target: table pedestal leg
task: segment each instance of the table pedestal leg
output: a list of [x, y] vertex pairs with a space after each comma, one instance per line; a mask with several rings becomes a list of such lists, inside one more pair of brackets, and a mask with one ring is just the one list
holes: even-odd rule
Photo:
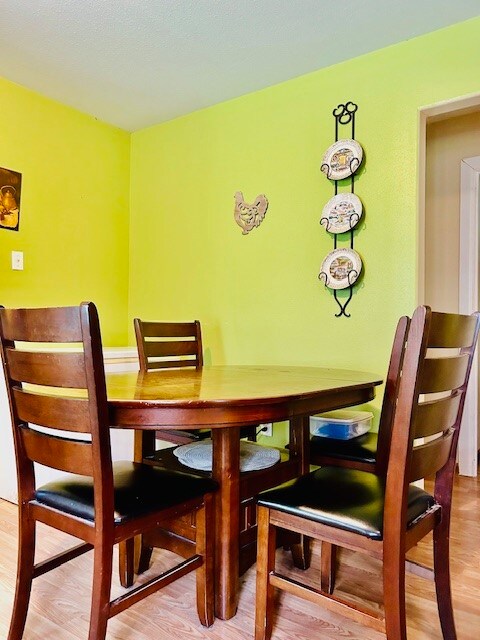
[[216, 578], [215, 593], [215, 612], [217, 617], [225, 620], [234, 616], [236, 612], [238, 603], [239, 567], [239, 508], [240, 448], [239, 429], [231, 428], [212, 429], [213, 451], [213, 459], [212, 476], [219, 484], [219, 489], [216, 495], [216, 529], [215, 552], [215, 574]]

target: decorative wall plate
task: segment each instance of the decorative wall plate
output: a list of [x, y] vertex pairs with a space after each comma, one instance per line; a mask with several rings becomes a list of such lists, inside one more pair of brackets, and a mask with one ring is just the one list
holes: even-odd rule
[[356, 172], [362, 161], [363, 157], [363, 150], [360, 144], [356, 140], [350, 139], [341, 139], [330, 146], [324, 154], [322, 162], [321, 169], [329, 179], [336, 180], [341, 180], [350, 176]]
[[331, 233], [337, 234], [346, 232], [352, 229], [357, 224], [361, 217], [363, 208], [360, 199], [355, 194], [349, 193], [338, 194], [331, 198], [324, 207], [320, 224], [324, 225], [326, 230]]
[[358, 278], [362, 269], [362, 262], [360, 256], [355, 250], [346, 248], [336, 249], [328, 254], [322, 263], [320, 272], [319, 279], [323, 280], [326, 286], [332, 289], [345, 289], [354, 283]]

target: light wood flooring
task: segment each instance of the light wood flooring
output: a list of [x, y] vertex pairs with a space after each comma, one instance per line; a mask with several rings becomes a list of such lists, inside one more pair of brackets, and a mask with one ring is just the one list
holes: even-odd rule
[[[229, 621], [216, 620], [210, 629], [202, 628], [196, 616], [194, 593], [194, 576], [190, 574], [111, 620], [107, 635], [108, 640], [201, 640], [244, 640], [253, 638], [255, 571], [253, 566], [241, 579], [241, 596], [237, 615]], [[50, 573], [35, 580], [24, 640], [83, 640], [87, 637], [92, 566], [92, 554], [87, 554]], [[458, 640], [475, 640], [480, 638], [480, 480], [460, 477], [456, 482], [451, 542], [452, 548], [452, 581], [458, 636]], [[342, 617], [328, 612], [287, 594], [282, 594], [278, 601], [278, 613], [271, 640], [309, 640], [314, 639], [381, 640], [385, 636]], [[0, 639], [6, 639], [14, 590], [16, 563], [17, 507], [0, 499]], [[407, 578], [407, 611], [409, 640], [438, 640], [442, 639], [436, 608], [433, 583], [409, 574]], [[337, 577], [337, 586], [344, 594], [356, 592], [378, 605], [381, 595], [379, 566], [375, 561], [344, 551]], [[67, 547], [74, 539], [42, 526], [38, 529], [38, 559]], [[431, 562], [431, 541], [427, 538], [409, 555], [414, 559]], [[289, 554], [279, 549], [278, 560], [284, 570], [291, 567]], [[166, 565], [174, 557], [166, 552], [157, 551], [153, 559]], [[112, 589], [113, 596], [122, 591], [114, 574]], [[315, 580], [317, 553], [314, 557], [310, 574]]]

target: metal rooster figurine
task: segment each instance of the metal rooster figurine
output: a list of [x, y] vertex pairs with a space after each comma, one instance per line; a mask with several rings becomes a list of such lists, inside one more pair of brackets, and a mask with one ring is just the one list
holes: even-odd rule
[[235, 192], [235, 202], [234, 217], [236, 222], [242, 229], [242, 234], [245, 235], [249, 233], [254, 227], [258, 227], [263, 220], [268, 207], [268, 201], [265, 195], [259, 194], [253, 203], [249, 204], [244, 201], [243, 192]]

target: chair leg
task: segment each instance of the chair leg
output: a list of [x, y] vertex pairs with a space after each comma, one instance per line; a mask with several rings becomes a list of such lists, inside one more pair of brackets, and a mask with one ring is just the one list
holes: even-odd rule
[[214, 608], [215, 601], [214, 592], [214, 516], [213, 495], [206, 495], [204, 506], [196, 512], [196, 553], [203, 557], [203, 564], [196, 572], [196, 588], [197, 610], [200, 621], [203, 626], [208, 627], [212, 625], [215, 619]]
[[28, 609], [33, 577], [35, 550], [35, 521], [31, 520], [23, 511], [20, 516], [16, 588], [13, 609], [8, 637], [8, 640], [22, 640]]
[[127, 588], [132, 586], [134, 581], [134, 562], [135, 540], [136, 539], [133, 538], [126, 540], [119, 543], [119, 580], [122, 587]]
[[290, 548], [292, 555], [292, 560], [295, 567], [304, 570], [308, 569], [310, 567], [311, 559], [311, 539], [304, 535], [300, 535], [300, 542], [292, 544]]
[[153, 551], [153, 547], [145, 546], [143, 536], [140, 536], [140, 547], [138, 563], [137, 574], [139, 575], [143, 573], [149, 569], [152, 555]]
[[456, 640], [457, 636], [455, 626], [451, 591], [449, 551], [449, 518], [445, 517], [435, 528], [433, 534], [434, 575], [439, 615], [444, 640]]
[[105, 640], [106, 633], [110, 610], [110, 598], [113, 558], [113, 546], [100, 543], [94, 546], [94, 558], [93, 581], [90, 623], [88, 640]]
[[337, 546], [322, 540], [321, 547], [321, 576], [320, 580], [321, 586], [321, 590], [326, 593], [332, 594], [335, 586], [336, 568]]
[[271, 586], [269, 579], [270, 572], [274, 570], [275, 564], [276, 536], [276, 528], [270, 525], [270, 513], [268, 508], [264, 507], [258, 507], [257, 552], [256, 591], [255, 616], [255, 640], [269, 640], [271, 636], [273, 623], [274, 587]]
[[407, 640], [406, 627], [405, 594], [405, 554], [403, 550], [403, 546], [398, 540], [390, 543], [384, 540], [383, 549], [384, 556], [383, 561], [383, 585], [386, 635], [387, 640]]

